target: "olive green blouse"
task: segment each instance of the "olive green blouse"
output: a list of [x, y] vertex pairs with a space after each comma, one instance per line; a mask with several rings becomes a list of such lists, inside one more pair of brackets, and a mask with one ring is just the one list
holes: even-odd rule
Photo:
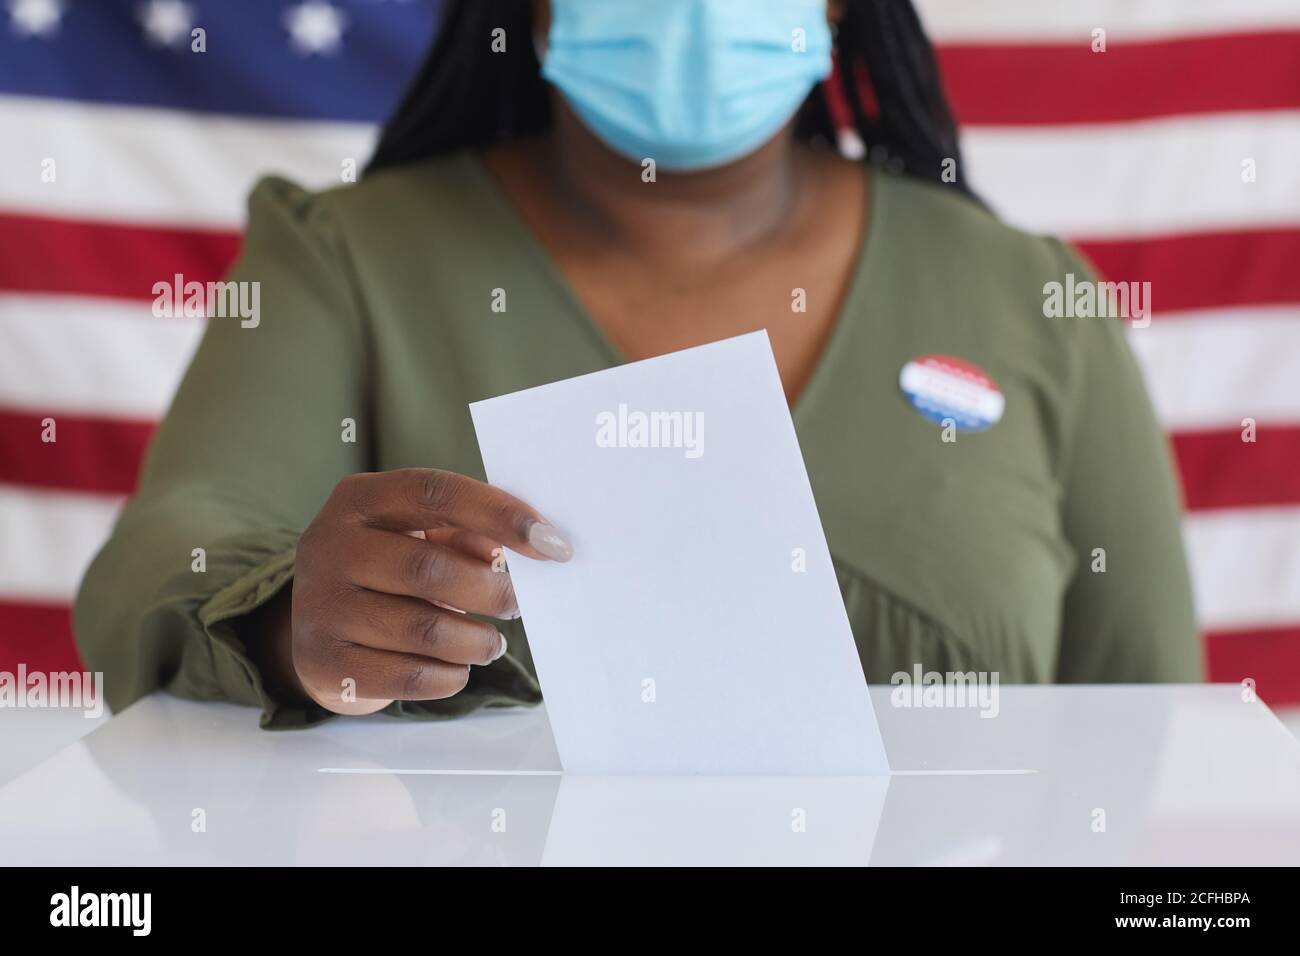
[[[1059, 241], [1018, 232], [948, 189], [874, 172], [866, 237], [830, 343], [792, 413], [863, 665], [870, 681], [884, 684], [897, 671], [997, 671], [1006, 682], [1188, 681], [1200, 679], [1201, 663], [1179, 530], [1179, 504], [1165, 443], [1116, 319], [1044, 317], [1044, 283], [1090, 273]], [[359, 471], [430, 465], [483, 478], [468, 403], [615, 365], [620, 358], [473, 154], [461, 154], [372, 176], [355, 185], [314, 194], [276, 177], [260, 182], [250, 198], [250, 225], [232, 280], [260, 282], [260, 322], [246, 329], [237, 318], [214, 318], [149, 453], [141, 486], [85, 578], [75, 611], [76, 638], [88, 667], [105, 672], [107, 698], [115, 710], [159, 687], [185, 697], [260, 705], [265, 726], [294, 726], [324, 718], [324, 711], [271, 699], [247, 653], [242, 618], [291, 580], [296, 540], [342, 476]], [[953, 355], [985, 369], [1005, 394], [1005, 413], [987, 432], [957, 432], [955, 442], [913, 408], [899, 389], [900, 368], [915, 356]], [[393, 713], [428, 717], [541, 699], [523, 629], [525, 621], [504, 623], [510, 654], [474, 672], [467, 690], [445, 702], [393, 704]], [[348, 419], [355, 421], [355, 441], [343, 440]]]

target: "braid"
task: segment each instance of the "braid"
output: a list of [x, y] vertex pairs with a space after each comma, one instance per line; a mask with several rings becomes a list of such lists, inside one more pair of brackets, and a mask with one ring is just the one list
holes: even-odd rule
[[[543, 132], [550, 126], [551, 113], [550, 98], [532, 42], [532, 18], [530, 0], [447, 0], [436, 41], [390, 120], [385, 124], [367, 171], [413, 162], [444, 153], [486, 146]], [[492, 50], [493, 31], [504, 30], [505, 49], [499, 53]]]
[[956, 127], [943, 90], [933, 52], [912, 5], [891, 0], [849, 0], [836, 34], [840, 68], [827, 82], [838, 81], [844, 86], [840, 92], [852, 110], [853, 127], [864, 146], [864, 158], [893, 170], [942, 184], [945, 160], [953, 160], [954, 185], [963, 192], [969, 192], [963, 176]]

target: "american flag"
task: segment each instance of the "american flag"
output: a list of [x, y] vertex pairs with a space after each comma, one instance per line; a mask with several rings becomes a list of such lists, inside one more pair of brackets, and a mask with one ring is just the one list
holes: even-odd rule
[[[0, 670], [78, 668], [68, 614], [80, 577], [135, 484], [142, 454], [201, 335], [201, 318], [154, 318], [152, 286], [181, 272], [187, 279], [218, 279], [237, 253], [246, 192], [259, 175], [275, 171], [313, 187], [337, 184], [349, 162], [364, 165], [377, 129], [437, 29], [435, 0], [0, 0], [0, 649]], [[975, 189], [1006, 221], [1073, 240], [1110, 279], [1152, 282], [1153, 322], [1129, 335], [1174, 448], [1186, 499], [1185, 533], [1211, 677], [1224, 682], [1250, 678], [1273, 706], [1300, 705], [1300, 4], [1295, 0], [980, 0], [920, 0], [918, 7], [934, 40], [963, 134], [968, 175]]]

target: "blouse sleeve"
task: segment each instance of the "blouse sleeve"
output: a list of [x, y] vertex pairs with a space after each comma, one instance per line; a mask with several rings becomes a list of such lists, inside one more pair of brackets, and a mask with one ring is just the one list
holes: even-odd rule
[[[1069, 318], [1074, 360], [1071, 436], [1065, 451], [1063, 527], [1078, 562], [1064, 602], [1058, 682], [1181, 682], [1202, 680], [1202, 660], [1180, 527], [1180, 501], [1166, 437], [1159, 428], [1139, 370], [1126, 341], [1123, 321], [1112, 318]], [[1093, 279], [1091, 268], [1061, 247], [1063, 271]]]
[[[345, 251], [318, 199], [282, 179], [266, 179], [250, 195], [250, 220], [241, 257], [227, 281], [241, 284], [257, 308], [253, 318], [211, 317], [200, 347], [151, 446], [138, 491], [85, 576], [75, 607], [75, 633], [86, 666], [104, 673], [107, 701], [115, 711], [158, 688], [192, 699], [234, 701], [262, 707], [264, 726], [297, 726], [326, 717], [321, 708], [284, 704], [269, 696], [233, 622], [271, 598], [290, 579], [298, 536], [342, 476], [365, 469], [367, 456], [366, 340]], [[347, 440], [345, 420], [355, 422], [355, 440]]]

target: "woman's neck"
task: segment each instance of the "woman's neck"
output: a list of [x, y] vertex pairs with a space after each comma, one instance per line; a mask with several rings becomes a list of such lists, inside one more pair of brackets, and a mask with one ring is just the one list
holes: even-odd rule
[[806, 157], [794, 139], [791, 126], [750, 156], [720, 168], [682, 175], [655, 168], [653, 178], [642, 166], [612, 152], [582, 125], [561, 97], [556, 97], [552, 132], [535, 146], [540, 152], [538, 168], [547, 178], [554, 200], [566, 206], [574, 222], [598, 241], [615, 243], [650, 260], [686, 260], [701, 262], [722, 258], [776, 236], [790, 223], [798, 195], [800, 178], [808, 172]]

